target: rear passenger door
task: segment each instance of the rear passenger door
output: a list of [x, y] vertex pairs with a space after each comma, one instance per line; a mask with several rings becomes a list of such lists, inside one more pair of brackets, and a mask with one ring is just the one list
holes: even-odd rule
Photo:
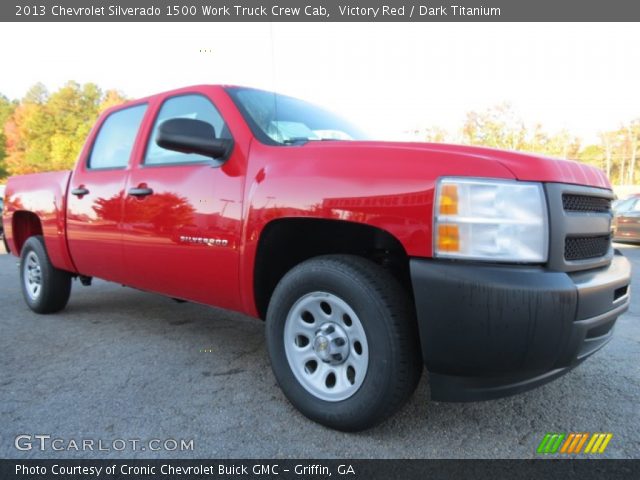
[[135, 155], [136, 141], [147, 107], [144, 102], [117, 110], [106, 116], [89, 139], [70, 181], [67, 198], [67, 236], [70, 253], [75, 266], [81, 274], [123, 283], [124, 277], [120, 226], [122, 218], [124, 186], [131, 159]]
[[[155, 141], [158, 127], [163, 121], [173, 118], [188, 118], [201, 120], [212, 124], [217, 138], [232, 138], [229, 130], [221, 115], [209, 97], [199, 93], [189, 93], [163, 98], [155, 108], [153, 125], [143, 153], [138, 163], [132, 166], [124, 200], [123, 240], [124, 256], [129, 285], [179, 298], [231, 308], [238, 308], [238, 244], [240, 233], [242, 178], [226, 175], [224, 167], [215, 169], [213, 159], [201, 155], [181, 153], [160, 148]], [[238, 161], [236, 148], [226, 163]]]

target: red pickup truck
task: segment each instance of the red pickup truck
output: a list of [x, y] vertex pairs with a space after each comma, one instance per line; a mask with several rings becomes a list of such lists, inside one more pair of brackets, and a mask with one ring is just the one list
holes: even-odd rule
[[73, 278], [88, 286], [93, 276], [178, 299], [231, 309], [266, 320], [266, 341], [275, 377], [288, 398], [307, 417], [338, 430], [366, 429], [392, 414], [412, 394], [426, 365], [433, 400], [466, 401], [496, 398], [530, 389], [566, 372], [609, 342], [615, 321], [629, 306], [630, 265], [611, 245], [611, 187], [603, 172], [589, 166], [534, 155], [464, 146], [366, 141], [357, 128], [331, 113], [300, 100], [260, 90], [227, 86], [195, 86], [136, 100], [106, 111], [92, 130], [73, 170], [9, 178], [3, 220], [9, 250], [20, 259], [20, 278], [26, 304], [37, 313], [52, 313], [66, 307]]

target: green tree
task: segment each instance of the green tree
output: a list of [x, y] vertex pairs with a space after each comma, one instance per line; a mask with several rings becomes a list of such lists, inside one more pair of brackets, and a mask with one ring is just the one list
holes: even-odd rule
[[4, 127], [7, 121], [12, 114], [16, 106], [15, 102], [11, 102], [8, 98], [0, 94], [0, 180], [6, 177], [8, 172], [6, 164], [7, 150], [7, 138]]
[[628, 126], [625, 127], [625, 132], [628, 144], [629, 154], [629, 169], [627, 179], [627, 184], [635, 184], [636, 170], [638, 157], [640, 154], [640, 117], [630, 122]]
[[526, 129], [523, 121], [516, 113], [510, 104], [506, 102], [480, 112], [472, 111], [467, 113], [466, 120], [462, 130], [463, 138], [464, 143], [514, 150], [522, 149], [525, 145]]
[[91, 128], [101, 111], [109, 107], [121, 103], [126, 99], [119, 92], [111, 90], [104, 94], [97, 85], [90, 83], [84, 85], [71, 81], [50, 95], [42, 84], [36, 84], [27, 93], [6, 122], [5, 129], [7, 136], [7, 170], [12, 174], [20, 174], [45, 171], [67, 169], [72, 167], [80, 151]]
[[119, 105], [125, 102], [127, 98], [123, 93], [117, 90], [112, 89], [106, 91], [101, 101], [99, 109], [101, 112], [105, 110], [114, 106]]
[[437, 126], [433, 126], [426, 129], [422, 132], [422, 136], [424, 141], [429, 142], [439, 143], [446, 142], [448, 138], [448, 133], [442, 128]]
[[45, 104], [48, 99], [48, 93], [43, 84], [37, 84], [31, 87], [5, 124], [5, 131], [7, 138], [7, 150], [6, 165], [10, 174], [17, 174], [38, 172], [38, 167], [45, 165], [48, 151], [46, 138], [50, 133], [50, 119], [45, 110]]
[[51, 121], [51, 134], [47, 141], [49, 150], [48, 165], [50, 169], [55, 170], [68, 168], [72, 166], [82, 147], [92, 123], [96, 119], [102, 95], [100, 89], [94, 84], [88, 84], [81, 86], [75, 82], [69, 82], [63, 87], [52, 95], [45, 106]]
[[567, 130], [563, 130], [554, 134], [547, 133], [543, 130], [541, 125], [537, 124], [534, 128], [533, 133], [528, 135], [528, 139], [523, 148], [528, 151], [542, 154], [548, 156], [565, 159], [577, 159], [579, 152], [581, 143], [579, 138], [570, 134]]
[[605, 154], [603, 146], [595, 144], [590, 144], [581, 149], [576, 159], [582, 162], [590, 165], [600, 169], [604, 169], [605, 165]]

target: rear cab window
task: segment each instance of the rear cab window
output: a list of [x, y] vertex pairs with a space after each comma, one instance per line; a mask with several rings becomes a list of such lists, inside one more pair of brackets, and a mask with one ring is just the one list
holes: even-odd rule
[[138, 132], [147, 108], [147, 104], [141, 104], [115, 111], [108, 116], [102, 124], [93, 144], [87, 163], [89, 169], [111, 169], [124, 168], [128, 165]]

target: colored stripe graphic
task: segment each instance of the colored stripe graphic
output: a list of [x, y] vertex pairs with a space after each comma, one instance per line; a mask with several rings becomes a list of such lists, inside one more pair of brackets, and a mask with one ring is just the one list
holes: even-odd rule
[[579, 453], [589, 434], [587, 433], [570, 433], [567, 438], [560, 451], [560, 453], [566, 454], [570, 454]]
[[604, 452], [613, 436], [611, 433], [594, 433], [591, 438], [585, 450], [585, 453], [604, 453]]
[[546, 453], [556, 453], [559, 448], [561, 444], [563, 439], [565, 438], [565, 434], [557, 434], [557, 438], [555, 442], [548, 452]]
[[566, 454], [577, 454], [581, 453], [584, 445], [587, 444], [583, 453], [600, 454], [604, 453], [613, 436], [613, 433], [605, 433], [599, 432], [591, 434], [587, 432], [571, 432], [567, 434], [561, 433], [547, 432], [537, 448], [537, 454], [553, 454], [557, 453]]
[[572, 433], [570, 433], [567, 438], [562, 447], [560, 451], [560, 453], [568, 453], [567, 450], [571, 450], [574, 446], [571, 444], [575, 444], [576, 438], [576, 434]]
[[566, 435], [563, 433], [547, 433], [538, 447], [537, 453], [550, 454], [556, 453]]
[[545, 453], [545, 447], [551, 435], [550, 433], [547, 433], [543, 438], [537, 449], [537, 453], [540, 454]]
[[581, 433], [582, 437], [575, 449], [572, 453], [580, 453], [581, 450], [587, 439], [589, 435], [589, 433]]
[[612, 433], [608, 433], [607, 435], [606, 433], [606, 437], [602, 444], [598, 453], [604, 453], [604, 452], [613, 436], [613, 434]]
[[594, 445], [598, 437], [597, 433], [596, 435], [595, 433], [591, 438], [587, 445], [585, 449], [585, 453], [590, 453], [591, 451], [592, 446]]

